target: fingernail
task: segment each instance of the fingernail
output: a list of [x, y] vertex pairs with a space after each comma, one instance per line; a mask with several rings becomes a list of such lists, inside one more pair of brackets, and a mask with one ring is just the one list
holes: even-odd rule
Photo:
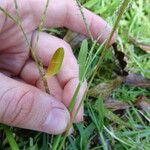
[[58, 108], [53, 108], [48, 115], [48, 116], [43, 126], [46, 133], [47, 132], [53, 134], [58, 134], [62, 133], [66, 130], [69, 120], [69, 113], [65, 110]]

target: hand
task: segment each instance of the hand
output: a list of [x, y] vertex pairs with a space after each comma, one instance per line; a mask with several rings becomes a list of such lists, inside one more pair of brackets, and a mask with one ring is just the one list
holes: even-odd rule
[[[48, 85], [51, 92], [51, 96], [42, 91], [43, 87], [39, 73], [34, 61], [31, 56], [30, 51], [25, 38], [19, 26], [2, 12], [0, 10], [0, 84], [0, 123], [1, 123], [13, 126], [46, 132], [52, 134], [58, 134], [64, 132], [70, 120], [70, 116], [74, 114], [81, 100], [86, 88], [86, 83], [82, 86], [78, 95], [76, 104], [70, 115], [67, 109], [76, 87], [78, 83], [78, 78], [79, 70], [76, 58], [74, 56], [71, 48], [68, 43], [58, 38], [43, 32], [38, 33], [36, 30], [38, 26], [46, 4], [46, 0], [18, 0], [18, 7], [22, 26], [32, 47], [35, 48], [35, 52], [37, 56], [43, 63], [46, 68], [50, 60], [56, 49], [60, 47], [63, 47], [65, 51], [65, 58], [61, 70], [57, 76], [48, 79]], [[88, 36], [82, 17], [75, 1], [76, 0], [50, 0], [44, 25], [44, 27], [65, 27]], [[105, 32], [100, 39], [99, 42], [103, 42], [108, 36], [111, 30], [111, 29], [104, 20], [86, 9], [84, 9], [84, 14], [89, 25], [92, 34], [95, 39], [105, 30]], [[6, 10], [15, 17], [17, 16], [14, 0], [6, 0], [4, 1], [0, 1], [0, 7]], [[82, 106], [74, 122], [80, 122], [83, 118], [83, 106]], [[39, 40], [37, 44], [37, 36], [39, 33]], [[111, 43], [113, 43], [115, 37], [113, 37]]]

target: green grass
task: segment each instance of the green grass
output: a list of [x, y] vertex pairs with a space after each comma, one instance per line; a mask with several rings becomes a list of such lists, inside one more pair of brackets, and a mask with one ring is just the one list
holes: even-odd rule
[[[123, 84], [111, 93], [111, 98], [129, 103], [131, 107], [126, 110], [119, 112], [106, 109], [102, 98], [85, 97], [84, 101], [85, 103], [85, 116], [84, 122], [78, 124], [74, 124], [75, 131], [72, 135], [68, 136], [63, 144], [63, 150], [85, 150], [89, 149], [94, 150], [108, 150], [112, 149], [117, 150], [150, 150], [150, 114], [147, 112], [143, 112], [135, 107], [133, 105], [137, 97], [141, 95], [147, 96], [148, 100], [150, 100], [150, 89], [135, 87]], [[127, 64], [127, 70], [131, 73], [138, 73], [150, 79], [150, 55], [144, 52], [129, 41], [129, 36], [131, 36], [146, 44], [150, 44], [150, 4], [149, 0], [133, 0], [126, 11], [119, 23], [117, 43], [118, 43], [120, 50], [126, 54]], [[52, 145], [56, 145], [57, 149], [59, 148], [55, 142], [56, 137], [48, 136], [44, 134], [32, 131], [15, 128], [11, 128], [0, 126], [0, 149], [4, 150], [8, 150], [12, 149], [17, 150], [16, 146], [23, 150], [44, 150], [49, 149], [53, 149]], [[113, 26], [117, 17], [119, 8], [121, 5], [120, 0], [80, 0], [81, 4], [105, 19]], [[111, 47], [109, 52], [104, 56], [103, 60], [100, 64], [100, 70], [96, 70], [95, 76], [90, 85], [93, 87], [100, 83], [106, 82], [116, 78], [116, 74], [114, 74], [113, 70], [116, 65]], [[91, 56], [87, 58], [86, 66], [88, 71], [88, 73], [81, 72], [81, 78], [85, 75], [89, 82], [90, 82], [93, 75], [93, 69], [97, 64], [100, 56], [105, 48], [97, 44], [93, 47], [94, 42], [88, 39], [88, 52], [94, 56], [93, 62]], [[46, 31], [62, 37], [66, 35], [67, 29], [48, 29]], [[73, 48], [77, 59], [79, 54], [78, 48]], [[42, 30], [42, 24], [40, 24], [39, 30]], [[61, 140], [64, 137], [58, 136]], [[83, 57], [82, 52], [79, 57]], [[80, 83], [82, 84], [82, 78]]]

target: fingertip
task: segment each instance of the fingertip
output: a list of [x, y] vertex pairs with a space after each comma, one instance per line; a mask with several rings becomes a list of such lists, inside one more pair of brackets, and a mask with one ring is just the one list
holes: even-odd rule
[[[4, 88], [0, 89], [0, 96], [5, 94], [5, 98], [0, 101], [0, 122], [8, 125], [22, 128], [45, 132], [51, 134], [59, 134], [64, 132], [67, 128], [67, 127], [70, 123], [70, 114], [67, 109], [66, 106], [57, 99], [36, 88], [33, 86], [14, 80], [11, 78], [9, 78], [2, 74], [0, 74], [0, 81]], [[5, 115], [3, 115], [4, 110], [5, 111]], [[2, 116], [4, 118], [1, 120]], [[9, 103], [9, 107], [7, 106]]]
[[66, 110], [68, 109], [53, 108], [49, 113], [43, 125], [43, 129], [45, 133], [46, 132], [50, 134], [55, 134], [53, 135], [61, 134], [66, 131], [68, 124], [69, 126], [70, 120], [70, 115], [68, 111]]

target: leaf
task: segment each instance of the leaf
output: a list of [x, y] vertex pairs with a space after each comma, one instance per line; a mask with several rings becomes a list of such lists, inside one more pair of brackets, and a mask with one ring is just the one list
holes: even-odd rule
[[111, 109], [114, 111], [118, 110], [122, 110], [126, 109], [130, 107], [127, 103], [117, 100], [109, 98], [109, 99], [105, 101], [105, 104], [104, 104], [106, 108]]
[[148, 88], [150, 87], [150, 80], [146, 78], [145, 79], [142, 75], [138, 74], [128, 74], [130, 75], [126, 76], [125, 81], [126, 84], [132, 85], [137, 87]]
[[92, 134], [95, 128], [94, 124], [91, 123], [90, 125], [85, 128], [86, 127], [82, 124], [78, 124], [76, 125], [80, 135], [80, 138], [76, 138], [78, 143], [80, 143], [80, 149], [81, 149], [85, 150], [88, 149], [89, 142], [91, 134], [91, 132]]
[[139, 42], [138, 40], [132, 37], [129, 37], [130, 40], [133, 44], [141, 49], [147, 53], [150, 53], [150, 45], [148, 45], [144, 43]]
[[64, 49], [62, 48], [58, 48], [54, 54], [49, 64], [48, 68], [46, 72], [45, 77], [52, 76], [56, 75], [60, 70], [61, 67], [63, 62], [64, 56]]
[[81, 45], [81, 46], [78, 59], [79, 67], [79, 80], [82, 81], [83, 81], [85, 77], [84, 76], [86, 69], [86, 64], [88, 49], [88, 44], [87, 40], [84, 40]]
[[139, 44], [139, 47], [143, 50], [148, 53], [150, 53], [150, 45], [142, 44], [143, 43]]
[[17, 144], [12, 132], [10, 128], [10, 127], [4, 125], [3, 128], [5, 132], [7, 140], [8, 140], [8, 144], [9, 143], [12, 150], [19, 150], [18, 144]]
[[103, 99], [99, 97], [96, 102], [95, 105], [95, 109], [97, 110], [98, 114], [99, 130], [102, 131], [104, 123], [105, 111], [104, 103]]
[[117, 67], [114, 71], [120, 76], [127, 76], [128, 74], [128, 73], [125, 69], [127, 65], [127, 62], [123, 59], [125, 58], [125, 54], [122, 52], [118, 50], [117, 43], [115, 43], [111, 46], [113, 46], [115, 58], [117, 59], [118, 63], [118, 69]]
[[104, 99], [105, 99], [110, 96], [110, 95], [114, 89], [115, 89], [123, 82], [123, 78], [119, 77], [115, 79], [106, 83], [101, 83], [96, 86], [88, 91], [89, 96], [94, 97], [100, 96], [101, 97]]
[[149, 114], [150, 112], [150, 101], [148, 101], [148, 98], [144, 96], [139, 96], [136, 101], [135, 104], [135, 106], [141, 108], [143, 110], [148, 112]]

